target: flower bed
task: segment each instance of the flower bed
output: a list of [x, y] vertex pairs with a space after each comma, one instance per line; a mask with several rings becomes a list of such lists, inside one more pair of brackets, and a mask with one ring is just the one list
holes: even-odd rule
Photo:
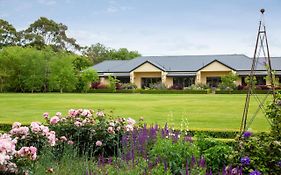
[[38, 122], [32, 122], [30, 126], [23, 126], [16, 121], [9, 132], [0, 135], [0, 172], [5, 174], [32, 174], [36, 172], [38, 174], [50, 173], [57, 174], [189, 174], [193, 175], [206, 174], [240, 175], [244, 174], [257, 175], [264, 174], [281, 175], [281, 155], [280, 126], [281, 114], [280, 103], [281, 99], [279, 96], [275, 103], [270, 104], [267, 110], [267, 115], [269, 119], [273, 124], [271, 133], [254, 134], [248, 131], [236, 137], [235, 143], [229, 144], [211, 137], [201, 133], [193, 133], [186, 130], [174, 130], [169, 128], [167, 124], [162, 129], [157, 125], [149, 127], [141, 122], [136, 123], [133, 119], [117, 118], [110, 116], [99, 110], [95, 111], [86, 109], [69, 110], [65, 116], [58, 112], [52, 117], [47, 113], [42, 114], [46, 121], [45, 125]]

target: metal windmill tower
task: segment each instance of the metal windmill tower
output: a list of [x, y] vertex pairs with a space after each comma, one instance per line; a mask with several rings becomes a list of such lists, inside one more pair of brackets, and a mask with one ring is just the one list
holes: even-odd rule
[[[265, 113], [264, 104], [266, 100], [266, 99], [269, 95], [269, 93], [272, 93], [273, 97], [273, 101], [275, 102], [276, 95], [275, 92], [274, 80], [274, 76], [271, 65], [270, 55], [268, 42], [265, 23], [264, 18], [264, 14], [265, 10], [261, 8], [260, 13], [261, 11], [261, 18], [259, 22], [258, 32], [257, 35], [255, 47], [254, 56], [252, 60], [252, 64], [251, 71], [249, 77], [249, 85], [244, 108], [241, 124], [240, 128], [240, 132], [242, 133], [248, 129], [248, 128], [251, 124], [260, 110], [264, 111]], [[260, 64], [260, 63], [261, 58], [262, 59], [267, 72], [267, 76], [269, 77], [270, 85], [269, 84], [271, 91], [262, 99], [260, 99], [255, 92], [255, 78], [257, 65]], [[248, 113], [250, 105], [250, 101], [250, 100], [253, 95], [259, 104], [258, 108], [248, 122]], [[269, 119], [268, 122], [270, 123]]]

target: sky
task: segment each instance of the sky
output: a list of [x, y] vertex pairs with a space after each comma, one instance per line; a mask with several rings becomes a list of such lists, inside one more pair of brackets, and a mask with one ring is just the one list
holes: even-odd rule
[[108, 47], [115, 48], [126, 48], [137, 51], [144, 55], [193, 55], [216, 54], [245, 54], [249, 56], [253, 56], [258, 24], [260, 17], [260, 9], [265, 7], [265, 21], [267, 28], [271, 56], [281, 56], [281, 0], [0, 0], [0, 18], [6, 20], [10, 23], [18, 30], [23, 30], [40, 17], [43, 16], [68, 26], [68, 36], [75, 38], [80, 45], [87, 46], [97, 43], [101, 43]]

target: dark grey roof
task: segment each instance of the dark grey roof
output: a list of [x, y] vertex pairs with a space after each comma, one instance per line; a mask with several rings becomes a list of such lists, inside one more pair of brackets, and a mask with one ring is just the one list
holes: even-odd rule
[[[195, 72], [199, 70], [205, 66], [216, 60], [225, 65], [237, 71], [242, 70], [251, 70], [252, 58], [242, 54], [234, 54], [230, 55], [196, 55], [174, 56], [146, 56], [138, 57], [134, 59], [130, 60], [105, 61], [92, 67], [99, 72], [129, 72], [145, 62], [148, 61], [158, 67], [168, 72], [183, 71]], [[274, 57], [270, 60], [272, 60], [272, 65], [273, 69], [277, 70], [281, 70], [281, 57]], [[265, 70], [264, 65], [264, 59], [260, 58], [257, 66], [257, 70]]]

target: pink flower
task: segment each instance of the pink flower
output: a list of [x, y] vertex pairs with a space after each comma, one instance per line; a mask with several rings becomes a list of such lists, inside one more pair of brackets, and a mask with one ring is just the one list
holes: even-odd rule
[[99, 117], [104, 117], [104, 113], [101, 111], [99, 111], [95, 114]]
[[41, 131], [40, 124], [39, 122], [32, 122], [31, 125], [31, 131], [35, 133], [37, 133]]
[[18, 128], [13, 128], [10, 132], [11, 135], [17, 136], [22, 138], [22, 139], [26, 137], [29, 133], [29, 128], [27, 127], [20, 127]]
[[46, 119], [48, 119], [49, 115], [48, 111], [47, 113], [46, 111], [44, 114], [43, 112], [43, 117]]
[[128, 124], [128, 125], [125, 126], [125, 130], [129, 132], [132, 131], [133, 131], [134, 127], [133, 129], [133, 126]]
[[96, 146], [100, 147], [101, 145], [102, 147], [102, 142], [101, 141], [97, 141], [96, 144]]
[[58, 123], [60, 120], [58, 116], [55, 116], [50, 119], [50, 124], [54, 124], [53, 125]]
[[12, 126], [12, 128], [19, 128], [21, 125], [22, 124], [18, 122], [14, 122]]
[[66, 143], [67, 139], [65, 136], [61, 136], [60, 139], [61, 141], [65, 141]]
[[68, 115], [72, 117], [75, 117], [78, 113], [79, 111], [74, 109], [70, 109], [68, 112]]
[[77, 121], [73, 123], [75, 124], [74, 125], [78, 127], [79, 127], [83, 125], [81, 122]]
[[72, 145], [74, 144], [74, 142], [70, 140], [67, 142], [67, 144]]
[[56, 116], [61, 117], [62, 115], [62, 113], [61, 112], [57, 112], [56, 115]]
[[26, 157], [30, 159], [31, 160], [36, 160], [37, 156], [37, 148], [32, 146], [30, 147], [22, 147], [17, 153], [18, 156], [21, 157]]
[[134, 119], [130, 118], [128, 118], [127, 121], [129, 125], [134, 125], [136, 123]]
[[90, 111], [91, 110], [84, 109], [82, 113], [80, 114], [83, 116], [87, 117], [91, 117], [92, 115]]
[[107, 131], [112, 134], [116, 133], [115, 132], [113, 127], [108, 127]]
[[54, 131], [51, 131], [47, 133], [46, 136], [48, 138], [48, 142], [51, 146], [55, 146], [56, 142], [56, 138], [55, 133]]

